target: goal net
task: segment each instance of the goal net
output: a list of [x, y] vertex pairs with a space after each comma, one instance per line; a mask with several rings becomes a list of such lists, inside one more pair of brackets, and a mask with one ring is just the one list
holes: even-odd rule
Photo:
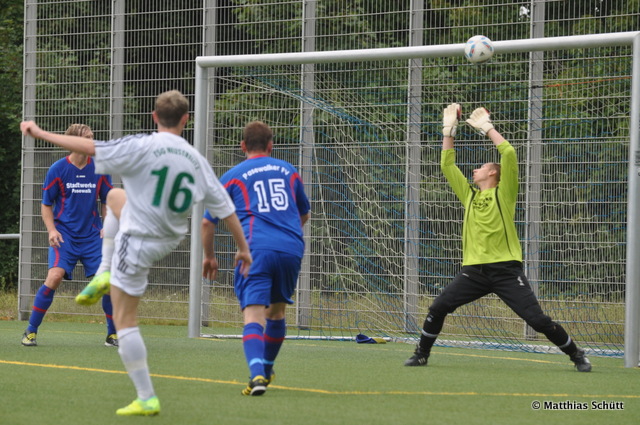
[[[289, 337], [351, 339], [358, 334], [411, 342], [417, 339], [429, 305], [460, 269], [463, 208], [439, 171], [442, 109], [450, 102], [461, 103], [464, 117], [481, 105], [490, 110], [495, 125], [517, 150], [520, 167], [520, 190], [516, 216], [528, 277], [546, 313], [564, 326], [573, 338], [595, 355], [622, 356], [624, 343], [629, 141], [632, 137], [631, 106], [633, 58], [629, 32], [618, 36], [601, 35], [558, 38], [558, 42], [529, 40], [495, 42], [496, 54], [488, 64], [472, 65], [462, 57], [463, 45], [290, 54], [197, 58], [195, 140], [207, 140], [203, 149], [219, 175], [243, 159], [239, 146], [243, 125], [256, 118], [269, 124], [275, 132], [273, 156], [289, 161], [298, 167], [312, 204], [312, 218], [305, 228], [306, 253], [294, 304], [288, 311]], [[497, 297], [489, 295], [448, 315], [438, 344], [533, 351], [554, 351], [543, 335], [536, 334]], [[216, 247], [221, 268], [217, 282], [199, 280], [200, 239], [192, 236], [190, 327], [200, 335], [236, 335], [243, 322], [233, 291], [233, 241], [223, 227], [218, 233]], [[492, 144], [461, 121], [456, 139], [457, 163], [467, 177], [480, 164], [499, 159]]]

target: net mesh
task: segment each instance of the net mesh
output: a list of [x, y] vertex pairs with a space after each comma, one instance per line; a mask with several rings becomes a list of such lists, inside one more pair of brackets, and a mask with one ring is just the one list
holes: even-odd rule
[[[481, 104], [491, 110], [494, 123], [517, 149], [520, 165], [521, 188], [516, 219], [524, 250], [527, 272], [546, 312], [568, 329], [574, 339], [588, 343], [595, 352], [617, 354], [623, 341], [626, 190], [626, 157], [628, 149], [628, 125], [630, 57], [621, 54], [605, 68], [600, 61], [611, 52], [605, 48], [581, 52], [561, 52], [547, 55], [539, 102], [531, 102], [527, 54], [503, 55], [482, 66], [471, 65], [457, 57], [423, 62], [419, 116], [407, 117], [415, 100], [409, 98], [405, 61], [391, 61], [316, 65], [313, 91], [303, 91], [299, 66], [224, 68], [224, 75], [211, 80], [216, 90], [210, 131], [214, 135], [208, 151], [221, 174], [231, 159], [239, 163], [238, 138], [245, 123], [258, 118], [271, 124], [275, 133], [275, 155], [309, 171], [306, 187], [312, 201], [313, 216], [308, 235], [309, 271], [302, 277], [298, 297], [305, 300], [289, 317], [301, 336], [315, 334], [341, 337], [361, 332], [401, 339], [415, 339], [431, 301], [460, 269], [462, 209], [439, 169], [442, 108], [453, 98], [464, 105], [466, 114]], [[489, 296], [457, 310], [447, 321], [441, 337], [462, 343], [549, 351], [544, 338], [529, 331], [515, 314], [496, 297]], [[499, 160], [494, 146], [462, 122], [456, 140], [458, 163], [465, 176], [482, 163]], [[417, 226], [417, 269], [407, 272], [406, 265], [411, 260], [406, 237], [408, 226]], [[408, 122], [420, 128], [421, 158], [412, 158], [407, 140]], [[420, 193], [419, 216], [410, 218], [406, 194], [412, 184]], [[233, 302], [232, 278], [215, 283], [215, 292]], [[407, 279], [419, 281], [416, 306], [407, 301]], [[308, 150], [296, 144], [301, 128], [312, 133]], [[313, 108], [313, 122], [301, 123], [301, 105]], [[225, 315], [221, 322], [241, 323], [240, 315]], [[418, 162], [420, 176], [410, 177], [410, 164]], [[219, 299], [209, 312], [218, 321]]]

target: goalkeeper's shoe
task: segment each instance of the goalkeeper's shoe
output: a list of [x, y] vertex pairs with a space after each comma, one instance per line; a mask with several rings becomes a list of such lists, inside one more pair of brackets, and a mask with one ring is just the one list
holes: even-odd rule
[[116, 412], [117, 415], [124, 416], [149, 416], [158, 415], [160, 412], [160, 405], [159, 400], [156, 395], [146, 400], [142, 401], [139, 397], [126, 407], [118, 409]]
[[590, 372], [592, 368], [591, 364], [588, 358], [587, 358], [583, 349], [577, 349], [576, 353], [570, 356], [571, 361], [575, 364], [575, 366], [579, 372]]
[[38, 333], [25, 331], [23, 335], [23, 337], [21, 341], [22, 345], [27, 346], [37, 346], [36, 338], [37, 334]]
[[249, 381], [248, 386], [242, 390], [242, 394], [245, 395], [258, 396], [264, 394], [269, 383], [263, 376], [259, 375]]
[[93, 305], [102, 298], [102, 296], [109, 292], [110, 288], [110, 271], [106, 271], [94, 277], [88, 285], [83, 289], [81, 293], [76, 296], [75, 300], [77, 304], [84, 305]]
[[417, 345], [413, 355], [408, 359], [404, 363], [405, 366], [426, 366], [428, 361], [429, 353], [422, 350], [419, 345]]
[[111, 334], [106, 337], [105, 343], [104, 345], [108, 347], [117, 347], [119, 346], [117, 334]]

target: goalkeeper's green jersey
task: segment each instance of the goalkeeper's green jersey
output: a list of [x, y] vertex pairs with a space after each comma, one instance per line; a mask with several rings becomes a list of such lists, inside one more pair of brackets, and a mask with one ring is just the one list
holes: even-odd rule
[[457, 166], [455, 162], [455, 149], [443, 150], [441, 156], [441, 170], [458, 198], [464, 206], [465, 210], [464, 214], [462, 242], [463, 252], [463, 265], [473, 265], [509, 261], [522, 261], [522, 252], [514, 221], [516, 203], [518, 191], [518, 169], [516, 153], [512, 145], [504, 140], [497, 148], [501, 157], [500, 163], [501, 167], [500, 180], [497, 187], [481, 191], [470, 183]]

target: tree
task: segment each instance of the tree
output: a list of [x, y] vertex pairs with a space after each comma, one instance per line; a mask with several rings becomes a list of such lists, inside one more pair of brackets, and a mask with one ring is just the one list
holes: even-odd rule
[[[20, 197], [20, 177], [21, 137], [19, 129], [19, 125], [21, 118], [22, 82], [23, 0], [5, 0], [0, 2], [0, 49], [3, 53], [0, 57], [0, 122], [0, 132], [3, 136], [3, 141], [0, 147], [0, 193], [5, 207], [0, 209], [0, 233], [18, 233], [19, 229]], [[18, 267], [18, 240], [0, 240], [0, 290], [7, 288], [12, 289], [16, 287]]]

